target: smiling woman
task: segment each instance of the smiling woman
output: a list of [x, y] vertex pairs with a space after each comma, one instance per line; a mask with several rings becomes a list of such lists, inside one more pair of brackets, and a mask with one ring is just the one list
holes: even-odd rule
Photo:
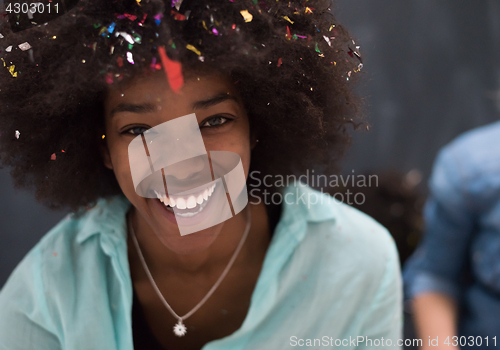
[[[0, 294], [0, 349], [281, 349], [293, 346], [291, 339], [363, 337], [393, 339], [394, 348], [401, 331], [401, 293], [397, 252], [388, 232], [367, 216], [300, 183], [269, 190], [288, 199], [283, 203], [248, 203], [246, 184], [270, 176], [300, 175], [312, 170], [333, 175], [349, 140], [346, 127], [354, 122], [358, 100], [352, 93], [352, 81], [362, 66], [357, 45], [334, 19], [328, 1], [158, 1], [81, 1], [68, 13], [46, 24], [15, 33], [0, 29], [9, 43], [29, 43], [33, 50], [0, 50], [6, 68], [0, 70], [0, 162], [11, 167], [16, 186], [34, 190], [38, 200], [53, 208], [68, 207], [73, 213], [46, 234], [14, 271]], [[183, 227], [198, 227], [187, 233]]]

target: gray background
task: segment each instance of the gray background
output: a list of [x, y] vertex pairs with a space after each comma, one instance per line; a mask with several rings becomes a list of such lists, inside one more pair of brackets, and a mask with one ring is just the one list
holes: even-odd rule
[[[395, 169], [405, 172], [415, 168], [422, 172], [425, 184], [437, 150], [463, 131], [498, 120], [500, 115], [500, 0], [338, 0], [336, 15], [359, 41], [364, 63], [364, 82], [358, 91], [367, 97], [366, 109], [372, 126], [370, 132], [356, 133], [352, 147], [345, 162], [344, 173], [378, 172], [387, 169]], [[37, 204], [31, 194], [14, 189], [7, 169], [2, 169], [0, 173], [0, 284], [1, 287], [15, 266], [36, 242], [56, 223], [65, 216], [66, 212], [52, 212]]]

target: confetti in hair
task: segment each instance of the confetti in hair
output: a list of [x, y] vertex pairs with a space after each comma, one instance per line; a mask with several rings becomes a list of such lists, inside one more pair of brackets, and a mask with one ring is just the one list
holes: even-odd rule
[[8, 70], [12, 76], [16, 78], [18, 76], [18, 72], [15, 72], [15, 65], [12, 65], [8, 67], [7, 66]]
[[241, 12], [240, 10], [240, 13], [243, 17], [246, 23], [247, 22], [251, 22], [253, 19], [253, 15], [248, 12], [250, 11], [246, 10], [242, 10]]
[[133, 56], [131, 52], [127, 52], [127, 61], [132, 64], [134, 64], [134, 61]]
[[[19, 154], [32, 154], [19, 167], [19, 173], [31, 172], [44, 181], [47, 169], [52, 187], [46, 196], [55, 203], [84, 204], [103, 194], [96, 189], [112, 188], [114, 178], [108, 181], [109, 169], [102, 169], [102, 162], [82, 171], [82, 164], [87, 166], [90, 146], [107, 139], [101, 131], [91, 130], [86, 125], [99, 125], [98, 93], [121, 81], [130, 82], [137, 76], [148, 76], [157, 70], [163, 70], [168, 84], [176, 93], [182, 89], [186, 73], [192, 69], [213, 69], [229, 75], [242, 92], [242, 99], [252, 110], [252, 118], [259, 118], [255, 124], [264, 134], [262, 140], [269, 152], [259, 152], [257, 170], [283, 173], [289, 170], [285, 162], [296, 163], [299, 170], [305, 161], [320, 162], [330, 152], [310, 152], [310, 143], [317, 151], [327, 144], [337, 146], [340, 153], [343, 136], [338, 131], [345, 123], [342, 118], [353, 114], [356, 101], [349, 92], [351, 82], [361, 67], [359, 51], [342, 26], [332, 24], [335, 19], [327, 9], [328, 0], [305, 0], [289, 2], [272, 0], [234, 1], [191, 1], [181, 6], [179, 0], [172, 2], [159, 0], [109, 1], [90, 0], [81, 2], [75, 10], [56, 21], [16, 35], [15, 40], [0, 38], [1, 53], [0, 74], [4, 77], [0, 93], [5, 104], [0, 104], [0, 114], [8, 117], [0, 118], [0, 130], [9, 130], [9, 137], [0, 138], [0, 144], [7, 152], [16, 154], [1, 159], [23, 159]], [[288, 141], [298, 125], [311, 135], [322, 135], [313, 142]], [[50, 162], [50, 150], [65, 153], [60, 149], [68, 147], [68, 141], [88, 148], [75, 153], [69, 149], [70, 161], [65, 154]], [[286, 110], [292, 121], [275, 118], [272, 106]], [[40, 159], [51, 166], [32, 171], [30, 159]], [[334, 95], [346, 96], [328, 103], [328, 109], [324, 102]], [[23, 140], [14, 138], [16, 129], [23, 130]], [[35, 137], [50, 129], [51, 138]], [[303, 127], [303, 115], [310, 116], [309, 122]], [[73, 191], [85, 182], [85, 190]], [[273, 89], [261, 88], [271, 81]], [[6, 128], [4, 119], [14, 120]], [[67, 118], [67, 110], [73, 111], [72, 118]], [[78, 33], [78, 38], [66, 33]], [[39, 122], [38, 129], [30, 126]], [[105, 187], [97, 180], [107, 182]], [[66, 186], [62, 193], [59, 186]], [[25, 130], [41, 130], [34, 133]]]
[[158, 50], [166, 76], [170, 86], [176, 94], [184, 84], [184, 79], [182, 73], [182, 67], [180, 63], [176, 61], [170, 60], [167, 55], [164, 46], [160, 46]]
[[18, 47], [23, 51], [25, 51], [31, 48], [31, 45], [27, 42], [25, 42], [18, 45]]
[[188, 49], [196, 53], [198, 56], [201, 55], [201, 52], [192, 45], [189, 44], [185, 47]]

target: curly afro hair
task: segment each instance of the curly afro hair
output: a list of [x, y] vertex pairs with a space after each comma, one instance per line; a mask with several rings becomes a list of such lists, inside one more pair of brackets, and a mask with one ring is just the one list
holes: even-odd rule
[[268, 0], [184, 0], [179, 8], [172, 3], [159, 0], [82, 0], [65, 14], [47, 23], [15, 33], [4, 25], [0, 44], [0, 164], [11, 167], [15, 187], [34, 190], [36, 199], [51, 208], [76, 210], [94, 205], [97, 199], [121, 193], [113, 172], [104, 166], [99, 152], [104, 128], [104, 101], [110, 84], [124, 84], [138, 75], [144, 75], [161, 68], [160, 47], [164, 47], [169, 58], [180, 62], [184, 70], [210, 67], [230, 77], [242, 96], [250, 121], [251, 128], [260, 141], [252, 153], [251, 172], [274, 175], [301, 174], [312, 167], [325, 173], [338, 172], [338, 164], [349, 142], [348, 124], [356, 124], [360, 100], [352, 91], [352, 80], [362, 66], [358, 48], [345, 29], [336, 22], [331, 12], [331, 1], [315, 0], [286, 1]]

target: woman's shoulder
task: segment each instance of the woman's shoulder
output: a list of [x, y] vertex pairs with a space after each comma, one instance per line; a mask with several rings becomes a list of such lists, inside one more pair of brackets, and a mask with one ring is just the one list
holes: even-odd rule
[[311, 274], [315, 276], [321, 276], [322, 282], [342, 288], [373, 288], [374, 292], [385, 278], [392, 278], [397, 285], [398, 273], [400, 269], [398, 252], [394, 240], [386, 228], [369, 216], [325, 193], [315, 190], [308, 186], [300, 185], [290, 188], [284, 194], [292, 193], [285, 202], [284, 215], [281, 226], [284, 245], [291, 235], [298, 241], [292, 261], [293, 269], [304, 274]]
[[[89, 246], [99, 246], [104, 241], [110, 241], [110, 243], [116, 243], [124, 237], [126, 227], [125, 216], [130, 204], [124, 196], [116, 196], [108, 198], [100, 198], [91, 209], [81, 211], [77, 213], [69, 214], [64, 218], [48, 232], [44, 236], [37, 245], [40, 250], [49, 255], [69, 258], [72, 256], [77, 256], [85, 250]], [[87, 244], [87, 241], [93, 241], [95, 244]]]
[[33, 247], [12, 272], [3, 289], [15, 288], [19, 285], [25, 283], [27, 278], [34, 275], [40, 278], [39, 283], [43, 283], [44, 288], [55, 287], [59, 288], [63, 284], [70, 284], [78, 278], [79, 274], [85, 273], [85, 267], [97, 263], [106, 253], [106, 245], [115, 246], [121, 243], [126, 245], [125, 237], [125, 214], [129, 204], [126, 199], [117, 196], [106, 199], [100, 199], [92, 209], [76, 214], [69, 214], [44, 235], [38, 243]]
[[[17, 331], [25, 328], [35, 339], [41, 339], [48, 344], [55, 344], [51, 348], [59, 348], [59, 340], [63, 337], [61, 331], [76, 334], [83, 331], [73, 319], [79, 319], [83, 322], [93, 322], [94, 318], [89, 310], [103, 310], [110, 305], [106, 288], [120, 279], [110, 278], [113, 270], [111, 260], [107, 258], [122, 249], [121, 254], [126, 254], [126, 236], [120, 237], [126, 229], [119, 227], [124, 222], [127, 204], [123, 199], [113, 198], [109, 200], [100, 200], [95, 207], [78, 215], [68, 215], [49, 231], [30, 251], [16, 267], [0, 292], [0, 339], [14, 342], [24, 338]], [[116, 286], [112, 285], [113, 290], [120, 290]]]
[[[307, 233], [303, 235], [304, 241], [311, 241], [322, 246], [326, 254], [337, 253], [338, 249], [344, 252], [357, 252], [358, 258], [352, 263], [361, 263], [365, 261], [369, 263], [379, 260], [385, 255], [397, 253], [395, 242], [387, 229], [370, 216], [326, 193], [318, 191], [308, 186], [298, 185], [288, 189], [288, 193], [296, 192], [292, 195], [293, 204], [287, 203], [285, 197], [285, 216], [290, 221], [300, 221], [301, 219], [307, 223]], [[358, 256], [359, 253], [365, 253], [364, 256]]]
[[328, 205], [334, 214], [334, 218], [320, 223], [309, 223], [309, 231], [304, 240], [310, 240], [314, 243], [316, 252], [321, 252], [325, 259], [334, 260], [337, 266], [344, 266], [357, 271], [357, 275], [364, 275], [370, 279], [383, 276], [389, 260], [392, 265], [398, 263], [399, 259], [395, 242], [387, 229], [370, 216], [347, 204], [335, 200]]
[[[322, 301], [323, 308], [319, 312], [327, 317], [334, 311], [346, 315], [357, 314], [361, 315], [359, 319], [365, 319], [378, 312], [382, 314], [401, 301], [402, 286], [398, 253], [393, 239], [386, 228], [369, 216], [354, 208], [333, 198], [329, 195], [304, 187], [299, 193], [306, 193], [305, 197], [311, 197], [305, 204], [285, 204], [288, 212], [283, 220], [289, 220], [286, 226], [282, 223], [280, 235], [289, 238], [292, 234], [298, 241], [291, 258], [281, 274], [281, 285], [282, 295], [291, 296], [299, 294], [308, 298]], [[390, 310], [391, 317], [396, 314], [400, 316], [398, 310]], [[299, 235], [295, 231], [304, 233]], [[290, 205], [296, 209], [291, 210]]]

